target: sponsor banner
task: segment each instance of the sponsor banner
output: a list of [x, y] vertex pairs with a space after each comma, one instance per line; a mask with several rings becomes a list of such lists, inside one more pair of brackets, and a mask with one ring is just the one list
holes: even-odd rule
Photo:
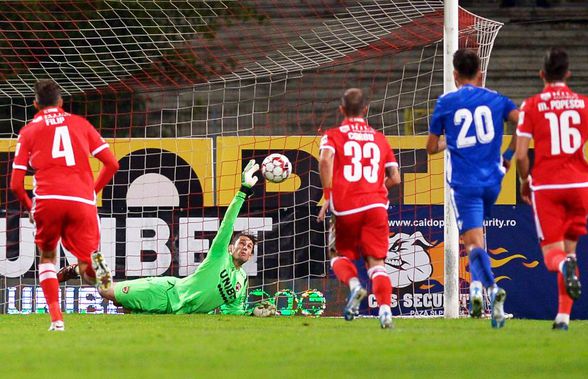
[[[110, 266], [115, 269], [115, 280], [155, 275], [185, 276], [193, 272], [206, 254], [226, 208], [240, 184], [240, 172], [250, 158], [261, 160], [272, 152], [284, 153], [293, 162], [293, 176], [281, 184], [262, 182], [255, 188], [256, 195], [246, 203], [234, 229], [254, 231], [262, 241], [246, 268], [253, 282], [272, 295], [288, 288], [297, 294], [314, 289], [324, 294], [326, 301], [325, 315], [340, 315], [348, 290], [336, 282], [329, 269], [324, 225], [313, 221], [323, 200], [318, 171], [318, 137], [299, 136], [265, 137], [246, 136], [184, 139], [119, 139], [109, 142], [121, 166], [114, 179], [99, 196], [102, 235], [101, 248]], [[423, 148], [426, 137], [403, 137], [388, 138], [402, 164], [403, 183], [390, 192], [391, 206], [389, 210], [390, 245], [385, 264], [394, 288], [392, 303], [395, 314], [441, 315], [443, 311], [444, 266], [443, 261], [443, 161], [440, 156], [428, 158]], [[487, 220], [487, 242], [493, 269], [499, 283], [508, 293], [505, 309], [517, 317], [551, 319], [557, 311], [556, 276], [544, 269], [530, 207], [516, 203], [516, 175], [511, 169], [504, 180], [503, 189], [491, 219]], [[36, 262], [32, 226], [20, 211], [15, 197], [8, 189], [8, 180], [0, 180], [0, 199], [3, 213], [0, 217], [0, 277], [3, 283], [0, 304], [9, 304], [1, 312], [34, 311], [39, 308], [39, 289], [34, 287]], [[115, 313], [111, 305], [102, 303], [97, 294], [76, 286], [62, 290], [64, 308], [76, 312], [91, 309]], [[469, 278], [467, 257], [463, 251], [460, 256], [461, 306], [466, 312]], [[0, 158], [5, 162], [11, 162], [15, 140], [0, 140]], [[574, 306], [572, 318], [588, 318], [588, 300], [580, 299]], [[371, 294], [362, 306], [363, 314], [374, 314], [378, 308], [375, 298]], [[588, 261], [582, 252], [586, 250], [586, 241], [581, 240], [578, 246], [580, 270], [583, 274]], [[75, 262], [75, 258], [64, 250], [59, 265]], [[0, 177], [9, 178], [10, 165], [0, 165]], [[360, 261], [361, 280], [369, 287], [364, 267]], [[99, 165], [94, 159], [92, 166], [97, 173]], [[27, 189], [31, 188], [31, 176], [27, 176]]]

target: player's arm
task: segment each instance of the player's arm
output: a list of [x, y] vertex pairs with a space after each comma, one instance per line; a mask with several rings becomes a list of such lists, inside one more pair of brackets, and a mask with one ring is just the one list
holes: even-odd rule
[[401, 177], [397, 166], [389, 166], [391, 167], [386, 167], [386, 174], [385, 185], [387, 189], [389, 189], [394, 186], [398, 185], [401, 181]]
[[521, 198], [526, 204], [531, 204], [530, 193], [530, 181], [529, 183], [530, 162], [528, 156], [528, 152], [531, 139], [528, 137], [519, 135], [516, 141], [516, 159], [517, 169], [519, 174], [520, 180], [520, 188]]
[[386, 139], [386, 148], [387, 150], [386, 155], [385, 166], [384, 164], [386, 177], [385, 180], [385, 188], [389, 189], [394, 186], [400, 184], [401, 178], [399, 171], [398, 163], [397, 162], [393, 151]]
[[248, 315], [252, 313], [246, 309], [246, 291], [242, 295], [238, 297], [230, 303], [226, 303], [220, 306], [220, 313], [226, 315]]
[[531, 204], [530, 183], [530, 162], [528, 156], [528, 152], [532, 136], [533, 126], [529, 112], [526, 112], [526, 106], [523, 102], [518, 120], [516, 144], [515, 154], [516, 154], [518, 174], [520, 178], [520, 190], [521, 198], [526, 204]]
[[437, 153], [441, 152], [446, 149], [447, 145], [445, 139], [438, 135], [431, 133], [429, 133], [426, 146], [426, 149], [429, 155], [437, 154]]
[[325, 201], [316, 219], [320, 222], [324, 221], [327, 211], [329, 204], [332, 191], [332, 183], [334, 160], [335, 150], [329, 145], [322, 147], [320, 154], [319, 161], [319, 171], [321, 182], [323, 189], [323, 193]]
[[259, 165], [254, 160], [250, 160], [242, 173], [241, 187], [232, 200], [225, 214], [207, 255], [207, 259], [227, 254], [227, 248], [230, 242], [234, 228], [234, 224], [244, 202], [246, 198], [253, 193], [252, 188], [257, 182], [258, 178], [254, 174], [259, 169]]
[[442, 137], [444, 129], [443, 122], [443, 99], [441, 96], [437, 101], [430, 123], [429, 128], [429, 132], [427, 141], [426, 146], [427, 153], [430, 155], [436, 154], [446, 149], [446, 140]]
[[104, 164], [102, 168], [95, 183], [95, 193], [99, 193], [113, 177], [119, 168], [119, 164], [116, 158], [109, 148], [106, 148], [94, 156]]
[[[513, 133], [509, 144], [502, 156], [503, 158], [503, 164], [507, 170], [510, 168], [510, 163], [515, 153], [517, 136], [516, 133]], [[507, 120], [511, 125], [515, 126], [515, 131], [518, 123], [519, 117], [519, 113], [518, 109], [513, 109], [508, 113]]]
[[20, 134], [18, 140], [15, 150], [15, 155], [13, 163], [13, 169], [10, 183], [10, 187], [17, 197], [22, 205], [24, 205], [27, 210], [30, 210], [32, 206], [32, 202], [24, 187], [24, 180], [30, 155], [30, 150], [25, 138]]
[[110, 149], [108, 143], [103, 139], [95, 128], [85, 119], [81, 118], [81, 123], [86, 127], [86, 135], [89, 143], [91, 155], [100, 160], [103, 164], [103, 166], [99, 173], [94, 185], [94, 189], [95, 193], [99, 193], [112, 178], [119, 168], [119, 164], [116, 158]]

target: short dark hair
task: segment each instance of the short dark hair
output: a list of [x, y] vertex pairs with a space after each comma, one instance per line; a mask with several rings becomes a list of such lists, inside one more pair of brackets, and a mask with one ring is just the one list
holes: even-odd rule
[[362, 90], [357, 88], [351, 88], [346, 90], [341, 100], [341, 104], [347, 116], [351, 117], [362, 116], [365, 106], [365, 102]]
[[34, 86], [35, 90], [35, 99], [38, 104], [41, 108], [52, 106], [56, 106], [58, 103], [58, 101], [61, 97], [61, 92], [60, 88], [55, 81], [48, 79], [43, 80], [39, 80]]
[[480, 70], [481, 66], [480, 58], [477, 53], [473, 50], [465, 48], [461, 48], [456, 51], [453, 55], [453, 66], [460, 76], [466, 79], [474, 79]]
[[564, 80], [569, 67], [569, 58], [567, 52], [562, 48], [556, 47], [552, 47], [546, 54], [544, 58], [543, 67], [544, 76], [546, 81], [549, 82], [561, 81]]
[[256, 237], [252, 234], [250, 234], [246, 232], [235, 232], [231, 240], [231, 245], [235, 245], [233, 244], [242, 236], [247, 238], [251, 240], [254, 246], [256, 245], [258, 241]]

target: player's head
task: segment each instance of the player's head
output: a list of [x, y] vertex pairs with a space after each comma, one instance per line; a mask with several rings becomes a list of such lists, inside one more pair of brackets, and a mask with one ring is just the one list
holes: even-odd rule
[[243, 232], [238, 232], [233, 235], [229, 249], [231, 254], [234, 262], [236, 266], [241, 266], [249, 260], [253, 254], [253, 249], [257, 242], [256, 236]]
[[351, 88], [346, 90], [341, 100], [341, 104], [339, 108], [342, 114], [346, 117], [362, 117], [367, 111], [367, 106], [366, 106], [362, 90], [357, 88]]
[[45, 79], [37, 82], [34, 87], [35, 89], [35, 98], [34, 105], [36, 109], [40, 110], [49, 107], [54, 107], [56, 106], [61, 107], [63, 102], [61, 96], [61, 91], [58, 85], [53, 80]]
[[479, 84], [481, 77], [481, 62], [479, 57], [475, 51], [467, 48], [461, 48], [456, 51], [453, 56], [454, 77], [458, 86], [467, 82]]
[[565, 80], [572, 74], [569, 70], [569, 58], [567, 53], [563, 48], [555, 47], [548, 50], [545, 56], [542, 69], [540, 72], [540, 76], [544, 81], [549, 83], [556, 82], [560, 82]]

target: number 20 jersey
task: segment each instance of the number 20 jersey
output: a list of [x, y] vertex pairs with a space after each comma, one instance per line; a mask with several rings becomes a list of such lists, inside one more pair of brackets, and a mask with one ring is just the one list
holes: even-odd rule
[[335, 215], [344, 215], [356, 213], [378, 207], [388, 208], [388, 191], [384, 184], [386, 167], [398, 167], [393, 151], [384, 135], [370, 127], [363, 118], [346, 118], [339, 127], [328, 130], [322, 138], [320, 149], [329, 149], [335, 153], [333, 171], [331, 209]]
[[95, 155], [109, 146], [90, 123], [82, 117], [70, 114], [57, 107], [45, 109], [37, 113], [32, 121], [22, 128], [19, 134], [13, 165], [13, 169], [27, 170], [27, 163], [34, 169], [34, 194], [36, 199], [55, 199], [75, 201], [95, 205], [94, 178], [89, 162], [89, 155]]
[[564, 83], [555, 83], [545, 87], [542, 92], [524, 101], [522, 105], [517, 130], [517, 135], [534, 139], [535, 145], [535, 158], [532, 170], [532, 186], [533, 190], [588, 187], [588, 167], [584, 160], [583, 146], [588, 137], [588, 120], [587, 97], [572, 92]]
[[490, 186], [500, 184], [506, 170], [502, 166], [501, 150], [503, 131], [503, 124], [508, 118], [509, 113], [516, 108], [515, 104], [508, 98], [498, 92], [467, 84], [457, 90], [440, 96], [437, 101], [431, 120], [429, 128], [430, 133], [438, 136], [445, 134], [450, 158], [446, 170], [446, 179], [451, 186]]

